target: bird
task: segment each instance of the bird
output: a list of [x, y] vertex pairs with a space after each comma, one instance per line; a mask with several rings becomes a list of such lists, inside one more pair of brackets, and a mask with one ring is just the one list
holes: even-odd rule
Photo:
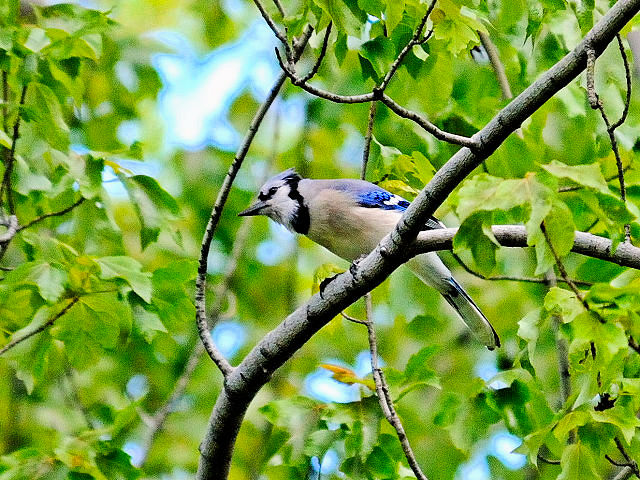
[[[317, 179], [303, 178], [293, 169], [288, 169], [270, 178], [261, 188], [256, 202], [238, 215], [243, 216], [264, 215], [295, 233], [304, 235], [338, 256], [350, 262], [356, 261], [373, 250], [383, 237], [392, 230], [410, 203], [405, 199], [365, 180], [349, 179]], [[469, 295], [455, 279], [450, 271], [434, 251], [418, 255], [406, 262], [407, 267], [424, 283], [436, 289], [454, 309], [476, 338], [490, 350], [500, 346], [499, 336], [491, 324]], [[424, 226], [425, 230], [445, 228], [444, 224], [432, 216]]]

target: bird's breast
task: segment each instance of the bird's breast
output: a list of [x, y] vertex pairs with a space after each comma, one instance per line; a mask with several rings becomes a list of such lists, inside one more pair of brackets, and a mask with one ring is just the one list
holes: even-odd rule
[[329, 191], [318, 194], [310, 206], [310, 227], [307, 235], [310, 239], [326, 248], [335, 254], [347, 260], [352, 261], [372, 251], [379, 242], [395, 225], [401, 216], [400, 212], [370, 208], [361, 207], [349, 196], [343, 192]]

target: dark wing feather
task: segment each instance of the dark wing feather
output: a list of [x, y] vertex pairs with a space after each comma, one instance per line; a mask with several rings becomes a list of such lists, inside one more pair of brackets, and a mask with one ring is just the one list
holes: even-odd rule
[[[343, 179], [341, 180], [335, 180], [334, 188], [354, 194], [357, 204], [362, 207], [369, 208], [379, 208], [385, 210], [405, 211], [411, 203], [397, 194], [396, 195], [370, 182], [359, 180]], [[434, 217], [430, 217], [425, 224], [425, 230], [445, 228], [447, 227]]]

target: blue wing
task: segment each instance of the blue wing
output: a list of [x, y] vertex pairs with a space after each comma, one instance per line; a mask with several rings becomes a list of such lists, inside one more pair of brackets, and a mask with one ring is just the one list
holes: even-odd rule
[[[410, 204], [407, 200], [384, 189], [372, 183], [360, 180], [340, 179], [342, 180], [334, 180], [332, 187], [353, 194], [356, 201], [359, 206], [367, 208], [376, 208], [401, 212], [405, 211]], [[435, 217], [431, 217], [425, 224], [426, 229], [432, 229], [445, 228], [444, 224], [439, 221]]]
[[363, 207], [370, 208], [378, 208], [386, 210], [395, 210], [404, 211], [409, 206], [410, 202], [397, 195], [391, 193], [379, 187], [379, 188], [361, 192], [358, 198], [358, 204]]

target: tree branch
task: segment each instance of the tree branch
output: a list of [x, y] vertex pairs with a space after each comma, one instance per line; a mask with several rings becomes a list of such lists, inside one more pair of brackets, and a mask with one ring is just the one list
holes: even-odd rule
[[48, 218], [65, 215], [81, 204], [86, 200], [83, 196], [71, 205], [59, 211], [48, 213], [38, 217], [32, 220], [26, 224], [21, 226], [17, 230], [17, 232], [24, 230]]
[[[292, 54], [290, 46], [287, 38], [286, 33], [281, 32], [262, 4], [260, 0], [253, 0], [261, 15], [265, 21], [276, 37], [283, 45], [285, 49], [287, 59], [290, 63], [292, 60]], [[278, 6], [278, 3], [275, 4]]]
[[508, 100], [513, 98], [513, 96], [503, 63], [501, 62], [497, 48], [488, 34], [478, 31], [478, 34], [481, 42], [486, 51], [502, 92], [503, 98]]
[[[211, 243], [232, 185], [258, 129], [268, 110], [278, 94], [287, 77], [283, 72], [276, 81], [266, 99], [256, 113], [230, 167], [218, 193], [213, 209], [204, 234], [200, 253], [195, 298], [197, 326], [200, 337], [209, 356], [216, 364], [225, 377], [229, 376], [234, 369], [229, 362], [220, 354], [211, 337], [206, 316], [206, 300], [205, 295], [206, 287], [207, 261]], [[312, 32], [311, 28], [307, 27], [301, 39], [295, 47], [295, 61], [299, 58]]]
[[371, 141], [373, 136], [373, 128], [377, 107], [377, 102], [372, 102], [370, 106], [367, 128], [364, 144], [360, 178], [365, 181], [369, 157]]
[[37, 328], [29, 332], [18, 338], [12, 340], [1, 348], [0, 349], [0, 356], [17, 345], [37, 334], [51, 327], [55, 322], [59, 318], [65, 314], [79, 301], [79, 297], [77, 296], [72, 298], [68, 304], [59, 312], [46, 321], [46, 322]]
[[[426, 221], [462, 181], [535, 111], [585, 69], [587, 44], [599, 54], [611, 42], [615, 35], [640, 9], [640, 0], [619, 0], [597, 23], [580, 44], [499, 112], [494, 119], [473, 137], [479, 147], [474, 149], [462, 148], [440, 169], [407, 209], [392, 232], [383, 239], [373, 252], [359, 262], [353, 272], [346, 270], [326, 286], [322, 298], [317, 294], [291, 314], [256, 345], [226, 379], [212, 412], [206, 434], [200, 446], [201, 457], [196, 478], [223, 480], [228, 477], [233, 450], [239, 429], [250, 402], [275, 371], [309, 340], [315, 333], [349, 305], [378, 285], [394, 270], [406, 260], [411, 246]], [[637, 268], [640, 266], [640, 250], [629, 244], [621, 244], [613, 255], [610, 251], [611, 241], [578, 232], [574, 248], [578, 253], [591, 252], [594, 256]], [[513, 237], [504, 240], [520, 240], [526, 246], [526, 232], [523, 226], [494, 228], [497, 237], [504, 237], [506, 233], [514, 233]], [[449, 229], [441, 229], [423, 233], [435, 236], [450, 246], [453, 232]], [[442, 237], [443, 233], [452, 235], [448, 239]]]
[[[499, 275], [488, 277], [480, 273], [475, 271], [466, 264], [459, 256], [452, 252], [453, 256], [464, 270], [471, 275], [480, 279], [490, 281], [510, 281], [527, 283], [546, 284], [548, 283], [548, 278], [527, 277], [503, 275]], [[585, 287], [589, 287], [593, 285], [593, 283], [574, 279], [569, 280], [575, 284]], [[566, 283], [564, 279], [558, 280]], [[554, 281], [558, 281], [557, 277]]]
[[[19, 133], [22, 111], [18, 108], [17, 116], [13, 127], [12, 142], [8, 157], [6, 162], [4, 175], [0, 189], [0, 206], [3, 206], [3, 195], [6, 189], [7, 200], [9, 212], [11, 215], [15, 215], [15, 206], [13, 200], [13, 190], [11, 186], [11, 176], [15, 157], [16, 145], [19, 137]], [[27, 86], [25, 85], [22, 89], [19, 104], [20, 107], [24, 105], [27, 91]]]
[[380, 84], [376, 89], [381, 92], [386, 89], [397, 70], [408, 53], [414, 46], [424, 43], [429, 38], [430, 34], [423, 38], [423, 32], [427, 21], [435, 6], [437, 0], [432, 0], [425, 14], [422, 18], [411, 39], [400, 52], [394, 61]]
[[[382, 82], [369, 93], [354, 95], [342, 95], [327, 91], [309, 84], [308, 80], [318, 71], [315, 67], [311, 72], [303, 77], [299, 77], [292, 65], [286, 65], [277, 48], [275, 51], [276, 57], [281, 68], [294, 85], [298, 86], [312, 95], [337, 103], [352, 104], [373, 102], [380, 100], [395, 113], [399, 116], [414, 122], [438, 139], [444, 141], [473, 149], [479, 146], [471, 139], [464, 136], [449, 133], [440, 129], [421, 115], [401, 106], [388, 96], [384, 92], [406, 55], [413, 46], [424, 43], [429, 38], [430, 34], [422, 39], [422, 34], [428, 18], [434, 7], [437, 0], [433, 0], [411, 39], [400, 52], [385, 75]], [[324, 46], [316, 65], [318, 66], [324, 54]]]
[[[326, 28], [322, 46], [321, 51], [314, 65], [310, 71], [303, 77], [299, 80], [303, 83], [305, 83], [316, 75], [322, 63], [327, 51], [329, 37], [331, 32], [332, 26], [332, 22], [330, 22]], [[280, 59], [278, 50], [276, 50], [278, 58]]]
[[[629, 65], [620, 34], [615, 34], [625, 69], [626, 85], [626, 97], [623, 112], [619, 120], [612, 125], [604, 110], [603, 104], [598, 95], [595, 89], [594, 71], [595, 69], [595, 52], [590, 47], [587, 51], [588, 58], [587, 71], [587, 89], [589, 101], [592, 109], [598, 109], [606, 127], [612, 150], [614, 154], [618, 171], [618, 177], [620, 188], [620, 196], [623, 202], [626, 203], [626, 192], [624, 176], [624, 170], [615, 134], [615, 130], [625, 122], [628, 112], [631, 95], [631, 74]], [[630, 224], [624, 225], [625, 235], [625, 241], [629, 243], [631, 238], [630, 229]]]
[[372, 317], [371, 295], [367, 294], [365, 298], [367, 317], [365, 324], [367, 328], [372, 371], [379, 402], [384, 415], [389, 424], [395, 429], [404, 453], [410, 467], [419, 480], [428, 480], [426, 476], [422, 471], [416, 459], [403, 426], [393, 404], [384, 373], [380, 367], [378, 362], [377, 339], [374, 325], [371, 319]]
[[2, 99], [3, 103], [2, 108], [3, 121], [2, 119], [3, 130], [6, 132], [8, 125], [8, 102], [9, 98], [8, 83], [8, 74], [6, 70], [2, 70]]

